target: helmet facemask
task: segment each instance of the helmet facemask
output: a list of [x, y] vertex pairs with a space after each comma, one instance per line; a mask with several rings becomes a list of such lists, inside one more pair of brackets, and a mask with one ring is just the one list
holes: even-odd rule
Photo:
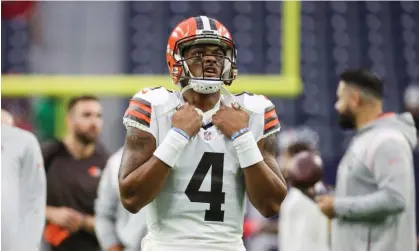
[[[236, 58], [236, 52], [234, 44], [231, 40], [215, 35], [207, 35], [198, 35], [185, 38], [178, 41], [176, 45], [173, 54], [176, 61], [173, 67], [172, 74], [179, 78], [180, 82], [184, 88], [183, 93], [187, 89], [192, 89], [198, 93], [209, 94], [219, 91], [223, 84], [230, 85], [237, 75], [237, 69], [235, 60]], [[221, 47], [224, 53], [223, 55], [215, 54], [207, 54], [195, 55], [185, 58], [183, 53], [192, 46], [200, 44], [207, 45], [217, 45]], [[205, 77], [205, 57], [212, 56], [218, 61], [214, 64], [219, 64], [221, 69], [221, 73], [219, 77]], [[187, 61], [190, 61], [194, 59], [196, 64], [200, 63], [202, 68], [202, 76], [198, 77], [193, 75], [189, 68]]]

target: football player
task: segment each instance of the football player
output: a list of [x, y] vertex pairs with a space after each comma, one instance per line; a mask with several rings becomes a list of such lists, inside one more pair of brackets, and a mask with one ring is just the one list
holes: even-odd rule
[[243, 223], [245, 203], [245, 191], [252, 204], [266, 217], [271, 217], [277, 213], [286, 194], [286, 185], [275, 160], [276, 148], [275, 133], [280, 130], [280, 125], [273, 103], [263, 96], [244, 92], [235, 96], [231, 94], [224, 88], [222, 84], [230, 85], [237, 76], [235, 45], [228, 30], [217, 20], [204, 16], [197, 16], [185, 20], [175, 27], [168, 40], [166, 56], [168, 67], [174, 84], [180, 87], [181, 91], [169, 91], [164, 88], [143, 89], [132, 98], [123, 119], [127, 131], [119, 176], [121, 200], [126, 209], [135, 214], [147, 204], [148, 234], [143, 240], [142, 251], [170, 250], [175, 251], [195, 250], [206, 251], [212, 250], [239, 251], [245, 250], [242, 239]]

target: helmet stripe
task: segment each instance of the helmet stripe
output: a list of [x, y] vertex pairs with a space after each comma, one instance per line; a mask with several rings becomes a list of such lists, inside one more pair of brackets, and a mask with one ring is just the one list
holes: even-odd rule
[[216, 31], [217, 29], [216, 25], [216, 21], [214, 19], [210, 18], [209, 17], [209, 21], [211, 30], [212, 30]]
[[210, 27], [210, 22], [208, 17], [206, 16], [200, 16], [201, 20], [202, 18], [203, 24], [203, 30], [208, 30], [212, 29]]
[[204, 26], [203, 21], [201, 17], [195, 17], [196, 25], [196, 29], [199, 30], [203, 30], [204, 28]]

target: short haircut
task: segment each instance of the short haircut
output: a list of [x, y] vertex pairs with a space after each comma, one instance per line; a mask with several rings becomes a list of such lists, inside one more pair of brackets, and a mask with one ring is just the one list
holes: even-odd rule
[[293, 157], [298, 154], [305, 151], [312, 151], [314, 150], [312, 146], [308, 144], [304, 143], [297, 143], [290, 145], [287, 149], [287, 151], [290, 157]]
[[80, 95], [82, 96], [77, 96], [72, 98], [69, 100], [67, 108], [67, 112], [70, 112], [78, 102], [85, 101], [99, 101], [99, 98], [93, 95]]
[[346, 84], [355, 86], [381, 100], [383, 98], [384, 90], [383, 81], [376, 75], [364, 69], [348, 69], [340, 74], [340, 80], [344, 81]]

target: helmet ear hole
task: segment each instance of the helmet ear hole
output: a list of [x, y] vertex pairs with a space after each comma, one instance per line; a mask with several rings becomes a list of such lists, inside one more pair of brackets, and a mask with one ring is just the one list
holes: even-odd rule
[[167, 63], [170, 68], [172, 66], [169, 60]]

